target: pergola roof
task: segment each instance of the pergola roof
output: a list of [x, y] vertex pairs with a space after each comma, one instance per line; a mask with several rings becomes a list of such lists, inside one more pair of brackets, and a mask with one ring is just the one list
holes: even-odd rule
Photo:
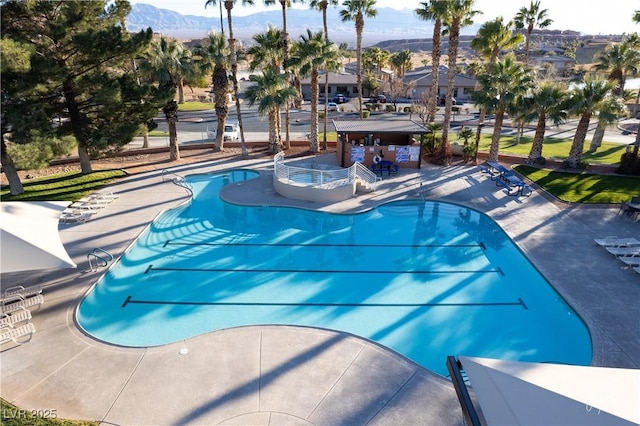
[[387, 134], [426, 134], [431, 132], [426, 127], [412, 120], [385, 120], [365, 119], [363, 120], [333, 120], [333, 125], [338, 133], [364, 133]]

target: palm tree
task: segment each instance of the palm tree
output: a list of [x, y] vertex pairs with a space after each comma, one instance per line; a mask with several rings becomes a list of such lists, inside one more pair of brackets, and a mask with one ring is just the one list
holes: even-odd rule
[[268, 116], [269, 124], [269, 142], [270, 152], [274, 154], [280, 151], [282, 146], [279, 122], [279, 116], [281, 108], [286, 105], [294, 99], [297, 93], [295, 89], [290, 83], [286, 74], [283, 74], [270, 68], [265, 68], [262, 75], [253, 75], [249, 78], [254, 84], [248, 87], [246, 93], [246, 98], [250, 106], [258, 104], [258, 113], [264, 116]]
[[363, 17], [373, 18], [377, 15], [377, 11], [374, 7], [377, 0], [345, 0], [342, 5], [345, 8], [340, 11], [340, 15], [343, 22], [350, 21], [354, 21], [356, 32], [356, 48], [357, 52], [356, 69], [356, 79], [358, 95], [359, 109], [360, 118], [363, 118], [362, 85], [362, 36], [365, 22]]
[[447, 164], [450, 162], [451, 155], [448, 137], [452, 110], [452, 103], [454, 92], [454, 84], [455, 80], [460, 31], [463, 26], [467, 26], [473, 24], [473, 17], [480, 12], [472, 9], [474, 5], [474, 0], [450, 0], [449, 5], [449, 20], [445, 22], [448, 32], [449, 45], [448, 48], [448, 73], [444, 115], [442, 133], [442, 140], [435, 160], [440, 163]]
[[[215, 108], [217, 119], [217, 129], [224, 129], [229, 110], [228, 105], [229, 81], [227, 73], [229, 64], [229, 51], [227, 42], [223, 33], [212, 32], [208, 34], [208, 39], [206, 45], [198, 48], [194, 51], [198, 57], [197, 62], [202, 72], [211, 74]], [[215, 146], [215, 150], [222, 151], [224, 148], [224, 132], [220, 131], [216, 132]]]
[[419, 19], [427, 21], [434, 21], [434, 26], [432, 42], [432, 67], [431, 80], [432, 82], [427, 103], [427, 121], [434, 121], [437, 108], [436, 98], [439, 96], [439, 72], [442, 44], [442, 31], [443, 23], [447, 21], [449, 10], [449, 0], [433, 0], [419, 3], [422, 7], [414, 10]]
[[531, 0], [529, 8], [524, 7], [520, 8], [514, 18], [514, 21], [517, 29], [522, 29], [526, 28], [527, 33], [525, 47], [525, 65], [528, 64], [529, 51], [532, 33], [535, 27], [542, 29], [549, 27], [553, 22], [553, 20], [547, 17], [547, 9], [540, 10], [540, 0], [535, 1]]
[[[288, 6], [292, 3], [305, 3], [306, 0], [264, 0], [264, 4], [268, 5], [272, 5], [279, 1], [282, 11], [282, 20], [283, 24], [282, 28], [283, 48], [283, 56], [282, 67], [285, 74], [289, 74], [289, 38], [287, 24], [287, 12]], [[285, 107], [285, 119], [286, 143], [287, 149], [290, 145], [290, 106], [288, 103]]]
[[592, 115], [606, 106], [605, 102], [607, 97], [611, 97], [610, 92], [615, 83], [599, 78], [593, 78], [587, 77], [579, 88], [573, 90], [569, 98], [568, 103], [570, 106], [570, 114], [580, 117], [575, 133], [567, 162], [568, 167], [574, 168], [578, 168], [582, 158], [583, 148]]
[[[310, 7], [321, 11], [323, 20], [323, 29], [325, 41], [329, 42], [327, 15], [328, 5], [336, 6], [339, 4], [338, 0], [310, 0]], [[329, 73], [325, 71], [324, 88], [324, 95], [325, 111], [327, 111], [329, 99], [328, 95], [329, 87]], [[327, 150], [327, 134], [328, 114], [325, 113], [323, 127], [324, 125], [322, 150]]]
[[505, 24], [502, 17], [498, 17], [491, 21], [485, 22], [478, 31], [474, 39], [470, 42], [470, 47], [479, 53], [483, 58], [487, 59], [490, 64], [497, 60], [500, 53], [505, 50], [512, 50], [518, 46], [524, 39], [523, 34], [513, 32], [513, 22], [511, 21]]
[[[247, 158], [248, 156], [243, 128], [242, 118], [240, 105], [239, 92], [237, 77], [237, 67], [236, 41], [234, 38], [232, 20], [232, 10], [236, 1], [237, 0], [224, 0], [224, 5], [227, 12], [229, 39], [229, 52], [232, 75], [232, 82], [236, 108], [239, 132], [240, 134], [242, 158]], [[216, 6], [218, 1], [223, 1], [221, 0], [206, 0], [205, 4], [205, 8], [210, 5], [212, 6]], [[242, 5], [254, 5], [254, 0], [242, 0]]]
[[542, 150], [547, 121], [551, 121], [556, 126], [565, 121], [568, 115], [567, 106], [566, 102], [568, 94], [567, 90], [562, 86], [556, 83], [548, 82], [543, 82], [523, 98], [522, 106], [524, 111], [523, 120], [526, 122], [537, 121], [535, 133], [530, 152], [528, 156], [527, 163], [532, 164], [538, 163], [542, 157]]
[[404, 77], [405, 73], [413, 68], [412, 55], [410, 49], [402, 49], [404, 50], [395, 53], [391, 55], [390, 60], [392, 66], [397, 73], [399, 77]]
[[[615, 84], [612, 90], [612, 94], [617, 97], [622, 97], [627, 76], [638, 76], [640, 68], [640, 53], [635, 38], [622, 40], [622, 43], [610, 45], [596, 56], [595, 61], [594, 70], [607, 73], [607, 78]], [[594, 151], [601, 145], [604, 135], [607, 121], [599, 120], [598, 124], [591, 142], [590, 150]]]
[[300, 41], [294, 44], [292, 50], [291, 65], [299, 69], [301, 75], [305, 76], [310, 75], [311, 97], [310, 152], [317, 152], [319, 149], [318, 136], [318, 110], [319, 88], [319, 72], [322, 67], [326, 70], [333, 68], [337, 68], [339, 54], [334, 44], [325, 40], [322, 32], [314, 33], [307, 29], [307, 34], [300, 37]]
[[487, 66], [486, 72], [476, 76], [481, 86], [480, 90], [473, 93], [472, 98], [476, 104], [495, 114], [495, 120], [489, 157], [490, 161], [498, 161], [499, 144], [505, 112], [509, 106], [518, 101], [533, 85], [533, 80], [527, 68], [518, 62], [513, 54], [509, 54], [505, 58]]
[[[158, 82], [160, 87], [168, 91], [174, 95], [178, 86], [180, 78], [180, 71], [183, 67], [181, 61], [186, 56], [182, 53], [185, 50], [183, 45], [175, 40], [170, 40], [165, 37], [161, 37], [159, 41], [152, 41], [147, 55], [140, 65], [141, 71], [152, 76], [153, 79]], [[170, 161], [175, 161], [180, 159], [180, 155], [177, 140], [177, 129], [176, 125], [177, 119], [178, 103], [171, 98], [162, 109], [168, 124], [169, 136]]]

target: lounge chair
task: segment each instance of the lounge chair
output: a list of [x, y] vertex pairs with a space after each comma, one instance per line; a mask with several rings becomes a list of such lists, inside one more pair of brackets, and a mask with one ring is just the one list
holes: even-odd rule
[[85, 222], [91, 218], [93, 214], [93, 211], [86, 210], [84, 211], [73, 209], [68, 208], [63, 211], [59, 219], [59, 222], [64, 224], [77, 223], [81, 223]]
[[0, 314], [0, 327], [4, 327], [11, 324], [14, 328], [19, 324], [28, 323], [32, 318], [31, 312], [24, 308], [22, 308], [11, 313]]
[[121, 195], [117, 194], [112, 193], [114, 192], [108, 191], [100, 191], [90, 195], [102, 199], [106, 200], [110, 200], [112, 201], [116, 199]]
[[12, 313], [18, 311], [22, 309], [27, 309], [31, 307], [37, 306], [39, 308], [44, 302], [44, 298], [41, 293], [30, 297], [25, 298], [18, 295], [10, 297], [11, 298], [4, 299], [0, 305], [0, 314], [7, 314]]
[[640, 240], [633, 238], [620, 238], [613, 236], [608, 236], [602, 239], [594, 239], [595, 243], [600, 246], [605, 247], [640, 247]]
[[[32, 337], [36, 330], [32, 323], [28, 323], [14, 328], [12, 325], [1, 326], [0, 331], [0, 344], [4, 344], [9, 342], [13, 342], [19, 345], [30, 341]], [[26, 340], [23, 338], [28, 337]]]
[[640, 254], [635, 254], [637, 255], [618, 256], [619, 261], [620, 260], [627, 265], [628, 265], [633, 267], [640, 266]]
[[640, 274], [640, 266], [637, 266], [632, 269], [639, 274]]
[[42, 293], [42, 286], [38, 285], [26, 287], [22, 286], [16, 286], [8, 288], [2, 293], [2, 300], [3, 300], [12, 296], [17, 295], [23, 296], [23, 298], [30, 297]]
[[633, 255], [637, 254], [640, 255], [640, 247], [605, 247], [607, 251], [615, 256], [626, 256]]

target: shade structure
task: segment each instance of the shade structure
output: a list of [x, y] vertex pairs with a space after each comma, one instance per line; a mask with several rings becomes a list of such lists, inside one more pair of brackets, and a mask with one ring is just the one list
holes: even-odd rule
[[58, 223], [61, 212], [68, 206], [70, 202], [2, 202], [0, 217], [0, 272], [4, 273], [34, 270], [66, 268], [75, 268], [76, 264], [72, 261], [61, 242], [58, 230]]
[[640, 370], [509, 361], [483, 358], [476, 358], [459, 356], [459, 360], [468, 377], [488, 425], [625, 425], [640, 424]]

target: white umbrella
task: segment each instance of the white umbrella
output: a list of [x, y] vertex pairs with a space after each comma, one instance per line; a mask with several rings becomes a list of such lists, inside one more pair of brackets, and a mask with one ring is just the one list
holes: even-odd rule
[[482, 358], [475, 358], [459, 356], [459, 360], [468, 377], [488, 425], [623, 425], [640, 424], [640, 370], [540, 363], [519, 362]]
[[35, 270], [65, 268], [74, 268], [78, 266], [72, 261], [61, 242], [58, 230], [58, 222], [61, 212], [71, 203], [67, 202], [2, 202], [0, 218], [0, 273]]

